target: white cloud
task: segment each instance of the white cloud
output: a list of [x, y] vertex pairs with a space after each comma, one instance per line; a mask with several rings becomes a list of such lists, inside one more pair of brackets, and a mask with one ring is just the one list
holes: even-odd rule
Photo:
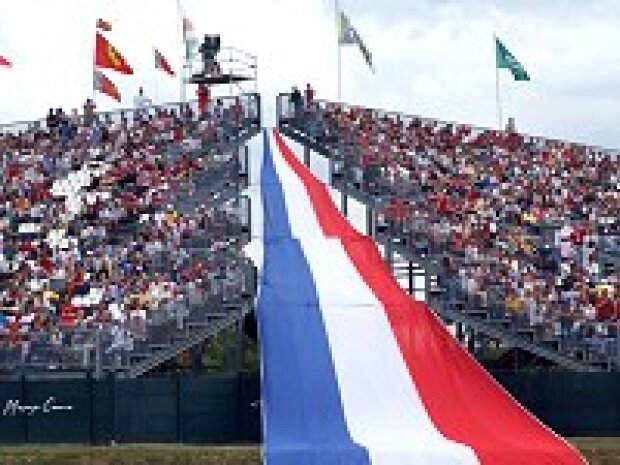
[[[353, 48], [343, 50], [343, 98], [350, 102], [488, 126], [495, 125], [495, 77], [492, 35], [495, 30], [532, 76], [531, 83], [514, 83], [506, 72], [501, 74], [505, 114], [515, 116], [520, 130], [620, 148], [620, 138], [615, 126], [620, 116], [620, 62], [614, 59], [620, 39], [620, 3], [610, 0], [583, 3], [556, 0], [508, 2], [493, 0], [441, 0], [413, 2], [406, 0], [339, 0], [372, 52], [378, 73], [371, 75], [359, 53]], [[0, 70], [0, 121], [41, 117], [49, 107], [75, 108], [92, 92], [91, 69], [95, 20], [99, 16], [112, 21], [114, 29], [109, 36], [136, 70], [136, 75], [127, 77], [107, 72], [122, 90], [124, 107], [130, 105], [137, 88], [141, 83], [156, 101], [178, 100], [179, 83], [153, 69], [152, 47], [156, 46], [175, 63], [179, 63], [181, 50], [176, 15], [176, 0], [19, 0], [0, 0], [0, 52], [15, 61], [13, 70]], [[233, 45], [259, 55], [259, 81], [268, 123], [272, 123], [275, 94], [310, 81], [317, 89], [319, 97], [336, 98], [336, 57], [333, 0], [226, 0], [182, 0], [200, 33], [222, 33], [223, 45]], [[100, 108], [112, 108], [115, 104], [104, 96], [97, 97]]]

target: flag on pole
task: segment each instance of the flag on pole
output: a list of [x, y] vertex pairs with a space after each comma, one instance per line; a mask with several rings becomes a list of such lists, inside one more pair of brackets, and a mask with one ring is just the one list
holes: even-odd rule
[[194, 26], [192, 21], [188, 18], [184, 14], [182, 20], [182, 33], [183, 41], [185, 45], [185, 58], [188, 60], [192, 59], [196, 54], [196, 50], [198, 45], [198, 40], [195, 35], [195, 31]]
[[122, 55], [118, 51], [110, 42], [97, 31], [96, 36], [95, 61], [95, 65], [102, 68], [112, 69], [124, 74], [133, 74], [133, 70]]
[[10, 61], [4, 57], [0, 55], [0, 66], [8, 67], [12, 67], [12, 65]]
[[154, 49], [155, 59], [155, 68], [160, 69], [167, 73], [167, 74], [171, 76], [175, 76], [175, 73], [166, 59], [157, 49]]
[[105, 94], [119, 102], [121, 101], [121, 96], [119, 91], [115, 84], [109, 79], [98, 69], [94, 69], [93, 86], [95, 91]]
[[102, 31], [106, 32], [110, 32], [112, 29], [111, 23], [102, 19], [103, 18], [98, 18], [96, 24], [96, 28]]
[[496, 43], [496, 67], [500, 69], [504, 68], [509, 69], [512, 74], [515, 81], [529, 81], [530, 78], [523, 65], [517, 60], [500, 40], [496, 37], [495, 39]]
[[358, 33], [351, 23], [349, 19], [343, 11], [339, 11], [338, 20], [338, 46], [349, 45], [357, 45], [359, 48], [367, 64], [373, 72], [375, 71], [371, 54]]

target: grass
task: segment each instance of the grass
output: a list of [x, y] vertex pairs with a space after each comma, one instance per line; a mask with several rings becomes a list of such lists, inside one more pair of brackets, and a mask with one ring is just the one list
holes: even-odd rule
[[571, 438], [570, 442], [576, 446], [585, 455], [588, 460], [590, 465], [611, 465], [620, 464], [620, 437], [612, 437], [608, 438]]
[[201, 446], [153, 445], [139, 445], [108, 447], [75, 446], [71, 445], [43, 446], [12, 446], [0, 448], [0, 464], [5, 465], [261, 465], [260, 448], [256, 446], [207, 447]]
[[[0, 464], [5, 465], [261, 465], [260, 447], [256, 446], [201, 446], [157, 445], [137, 445], [110, 447], [98, 447], [65, 445], [41, 446], [10, 446], [0, 447]], [[570, 441], [582, 451], [591, 465], [620, 465], [620, 438], [575, 438]]]

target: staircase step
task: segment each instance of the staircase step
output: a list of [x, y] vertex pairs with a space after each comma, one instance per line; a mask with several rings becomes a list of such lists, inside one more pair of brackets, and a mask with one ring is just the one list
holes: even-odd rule
[[463, 311], [463, 314], [467, 315], [473, 318], [482, 318], [486, 319], [489, 315], [487, 311], [482, 309], [469, 309]]
[[160, 344], [153, 343], [155, 344], [149, 344], [148, 346], [151, 350], [156, 351], [161, 351], [166, 350], [171, 347], [170, 346], [169, 344], [164, 344], [158, 343]]

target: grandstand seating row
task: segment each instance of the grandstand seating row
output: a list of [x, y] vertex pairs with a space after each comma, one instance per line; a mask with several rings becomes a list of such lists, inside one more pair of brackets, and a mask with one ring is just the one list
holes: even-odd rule
[[248, 240], [248, 203], [239, 197], [246, 181], [247, 154], [243, 150], [243, 143], [260, 129], [258, 95], [216, 100], [200, 115], [194, 104], [172, 105], [102, 114], [66, 115], [61, 111], [51, 112], [46, 120], [0, 126], [0, 275], [0, 367], [3, 371], [78, 368], [119, 369], [128, 367], [137, 355], [145, 356], [186, 336], [190, 325], [207, 324], [207, 313], [221, 313], [253, 292], [251, 264], [242, 254], [242, 244]]
[[620, 167], [619, 152], [574, 143], [476, 127], [314, 99], [312, 94], [305, 96], [280, 95], [278, 105], [279, 125], [331, 157], [332, 183], [370, 205], [378, 212], [378, 238], [388, 241], [431, 268], [439, 283], [433, 295], [435, 305], [476, 315], [522, 334], [532, 341], [595, 363], [616, 360], [619, 355], [620, 286], [619, 179]]

